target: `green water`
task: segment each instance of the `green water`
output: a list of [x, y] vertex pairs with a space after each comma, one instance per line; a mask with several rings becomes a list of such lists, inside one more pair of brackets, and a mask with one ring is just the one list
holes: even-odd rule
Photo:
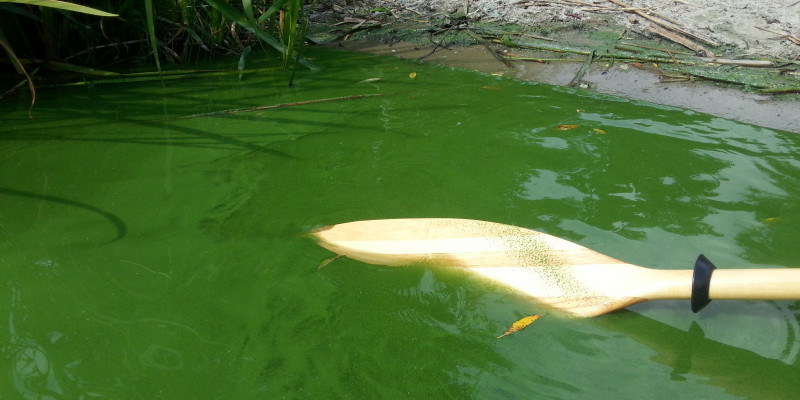
[[[651, 302], [602, 317], [577, 321], [549, 314], [524, 331], [496, 340], [513, 321], [542, 309], [501, 289], [442, 269], [378, 267], [342, 258], [316, 270], [331, 255], [302, 234], [323, 225], [354, 220], [402, 217], [452, 217], [482, 219], [527, 227], [562, 237], [631, 263], [654, 268], [690, 268], [701, 251], [721, 268], [797, 267], [800, 256], [800, 137], [686, 111], [399, 60], [319, 50], [319, 72], [302, 71], [290, 90], [283, 72], [215, 75], [191, 79], [40, 90], [32, 122], [23, 101], [3, 100], [0, 133], [0, 389], [0, 399], [341, 399], [445, 398], [466, 399], [793, 398], [800, 390], [800, 312], [795, 301], [714, 301], [698, 315], [690, 312], [688, 301]], [[178, 117], [221, 110], [281, 104], [286, 107], [187, 120]], [[386, 95], [320, 102], [309, 101], [372, 94]]]

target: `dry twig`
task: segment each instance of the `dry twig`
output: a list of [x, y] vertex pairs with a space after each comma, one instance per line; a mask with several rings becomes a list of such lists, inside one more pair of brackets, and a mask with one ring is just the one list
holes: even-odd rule
[[[689, 32], [673, 23], [669, 22], [664, 18], [659, 19], [644, 12], [639, 10], [633, 10], [632, 12], [638, 15], [664, 27], [665, 28], [694, 39], [702, 41], [712, 46], [718, 47], [719, 44], [710, 39], [704, 38]], [[631, 6], [619, 0], [607, 0], [625, 9], [631, 9]]]
[[766, 28], [758, 27], [756, 26], [757, 29], [778, 35], [779, 35], [778, 38], [785, 39], [789, 40], [794, 43], [800, 45], [800, 37], [787, 33], [777, 31]]
[[673, 33], [657, 25], [651, 24], [648, 29], [652, 32], [656, 34], [681, 45], [690, 49], [694, 51], [698, 54], [704, 54], [705, 56], [714, 57], [713, 52], [698, 44], [682, 36]]

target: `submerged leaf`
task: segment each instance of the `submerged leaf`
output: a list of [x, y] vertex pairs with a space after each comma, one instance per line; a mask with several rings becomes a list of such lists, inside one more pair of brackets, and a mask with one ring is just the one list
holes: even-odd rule
[[251, 47], [250, 46], [246, 46], [243, 50], [240, 55], [240, 58], [238, 64], [239, 80], [241, 81], [244, 70], [246, 67], [246, 60], [251, 51]]
[[317, 270], [319, 270], [323, 268], [334, 261], [335, 261], [343, 256], [341, 254], [334, 257], [324, 260], [318, 265]]
[[573, 124], [562, 124], [557, 127], [558, 130], [570, 130], [579, 127], [579, 125]]
[[358, 84], [365, 83], [369, 83], [379, 81], [382, 79], [378, 77], [374, 77], [376, 78], [368, 78], [361, 81], [357, 82]]
[[522, 330], [535, 321], [547, 314], [538, 314], [523, 318], [515, 322], [501, 335], [497, 337], [498, 339], [511, 334]]
[[605, 134], [607, 133], [603, 130], [595, 128], [595, 129], [592, 130], [595, 132], [601, 134]]

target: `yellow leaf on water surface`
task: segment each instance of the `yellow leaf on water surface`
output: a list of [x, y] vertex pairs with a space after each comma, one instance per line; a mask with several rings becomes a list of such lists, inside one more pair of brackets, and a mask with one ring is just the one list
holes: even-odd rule
[[497, 337], [498, 339], [511, 334], [512, 333], [520, 331], [526, 328], [526, 327], [546, 314], [538, 314], [523, 318], [515, 322], [501, 335]]
[[607, 133], [603, 130], [595, 128], [595, 129], [592, 130], [600, 134], [605, 134]]
[[570, 130], [579, 127], [579, 125], [571, 124], [562, 124], [557, 127], [558, 130], [562, 130], [562, 131], [566, 130]]
[[414, 79], [416, 77], [417, 73], [415, 72], [411, 72], [409, 75], [410, 80], [411, 79]]

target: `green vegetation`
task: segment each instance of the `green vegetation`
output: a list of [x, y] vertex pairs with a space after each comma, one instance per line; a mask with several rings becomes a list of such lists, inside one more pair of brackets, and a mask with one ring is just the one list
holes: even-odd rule
[[163, 64], [176, 64], [230, 54], [241, 54], [239, 69], [243, 69], [251, 47], [270, 51], [275, 50], [282, 56], [284, 67], [294, 70], [298, 64], [314, 67], [298, 53], [308, 26], [307, 10], [314, 5], [301, 0], [144, 0], [144, 8], [138, 0], [77, 0], [70, 2], [51, 0], [0, 0], [0, 74], [0, 97], [27, 85], [35, 98], [35, 81], [45, 75], [67, 80], [82, 76], [117, 75], [110, 71], [134, 67], [160, 71]]

